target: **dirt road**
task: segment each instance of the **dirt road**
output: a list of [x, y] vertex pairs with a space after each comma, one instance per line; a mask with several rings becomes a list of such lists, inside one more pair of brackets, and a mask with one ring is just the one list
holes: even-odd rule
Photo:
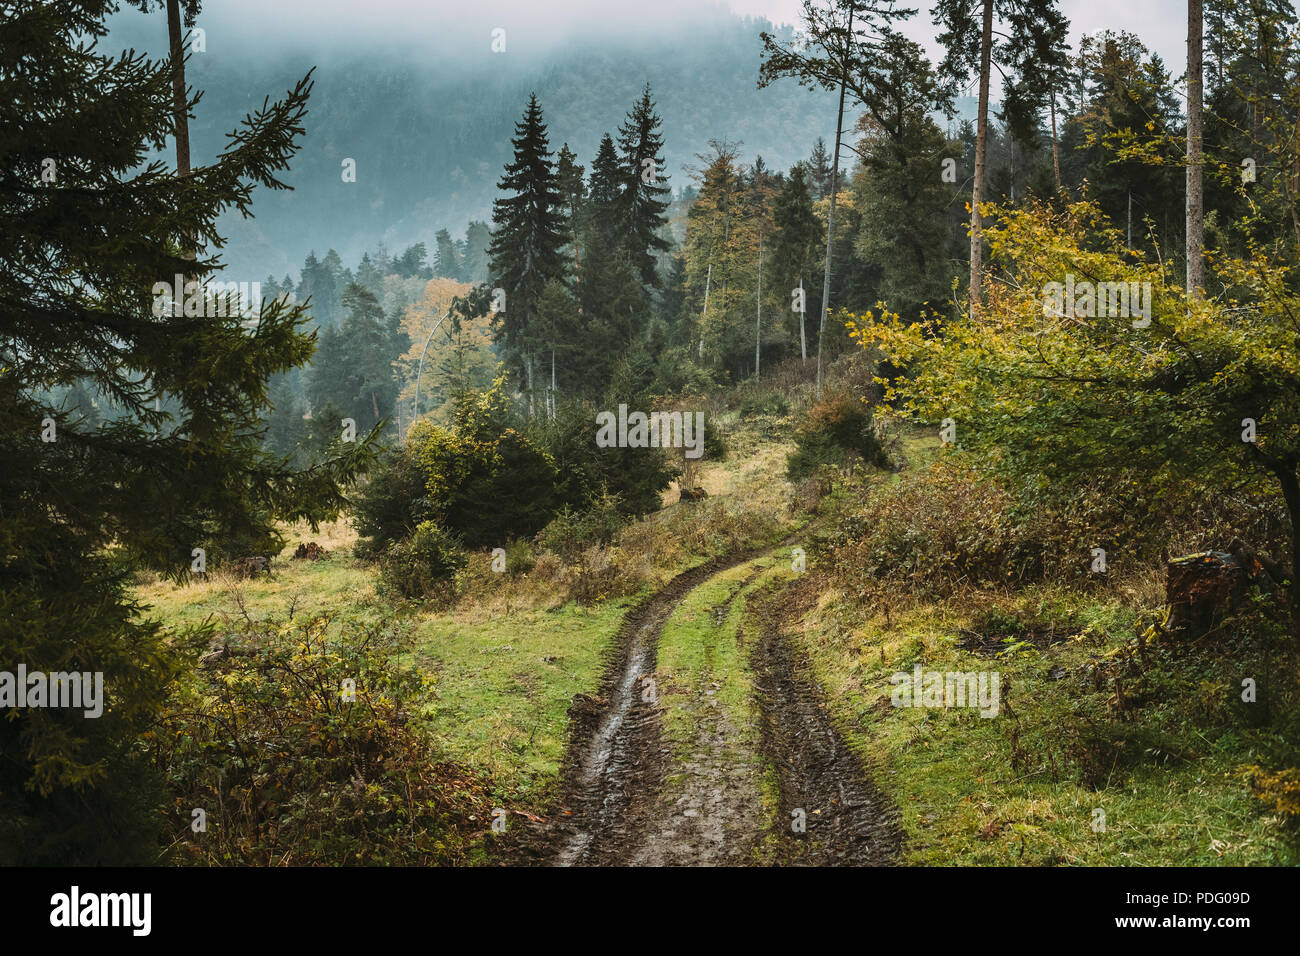
[[[737, 865], [754, 864], [885, 865], [895, 857], [899, 841], [888, 808], [833, 724], [803, 655], [784, 634], [779, 601], [761, 606], [758, 632], [749, 642], [762, 751], [737, 760], [738, 743], [746, 737], [703, 692], [692, 708], [698, 715], [687, 757], [674, 757], [661, 742], [658, 704], [646, 681], [655, 673], [659, 638], [670, 615], [691, 591], [720, 573], [769, 553], [746, 553], [715, 560], [682, 573], [628, 612], [620, 629], [599, 697], [574, 698], [559, 809], [520, 838], [510, 855], [513, 861], [554, 865]], [[765, 810], [748, 765], [764, 762], [777, 772], [780, 811]], [[727, 605], [758, 572], [758, 568], [731, 592]]]

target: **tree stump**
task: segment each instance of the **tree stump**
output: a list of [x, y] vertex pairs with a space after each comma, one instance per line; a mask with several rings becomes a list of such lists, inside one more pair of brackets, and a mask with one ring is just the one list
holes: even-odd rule
[[1226, 552], [1210, 551], [1174, 558], [1167, 562], [1166, 598], [1170, 609], [1165, 628], [1171, 631], [1184, 631], [1188, 636], [1197, 637], [1207, 632], [1243, 597], [1253, 583], [1264, 593], [1273, 593], [1282, 579], [1278, 564], [1267, 556], [1256, 552], [1239, 539], [1234, 538]]

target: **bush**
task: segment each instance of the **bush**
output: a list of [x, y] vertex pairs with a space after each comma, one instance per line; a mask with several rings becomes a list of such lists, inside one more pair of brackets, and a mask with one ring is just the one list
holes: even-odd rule
[[[679, 475], [680, 468], [663, 450], [648, 448], [600, 448], [595, 443], [597, 409], [587, 403], [561, 403], [553, 420], [540, 420], [530, 425], [530, 433], [552, 458], [558, 471], [556, 505], [578, 512], [605, 496], [616, 500], [619, 512], [626, 517], [639, 516], [659, 509], [661, 492]], [[616, 409], [619, 402], [611, 401], [605, 408]], [[647, 402], [640, 410], [650, 411]]]
[[411, 538], [391, 543], [381, 559], [381, 576], [384, 584], [404, 597], [415, 598], [425, 596], [452, 579], [467, 563], [467, 556], [455, 536], [431, 521], [421, 523]]
[[870, 407], [846, 394], [827, 395], [809, 409], [795, 436], [796, 448], [789, 457], [787, 465], [788, 478], [795, 483], [806, 479], [824, 465], [844, 466], [855, 455], [864, 462], [882, 468], [890, 466], [874, 427]]
[[[169, 714], [151, 740], [156, 762], [167, 771], [173, 851], [182, 861], [212, 865], [410, 864], [425, 865], [461, 862], [469, 833], [482, 830], [467, 820], [482, 817], [487, 801], [461, 770], [438, 761], [433, 741], [417, 717], [428, 678], [390, 663], [379, 626], [331, 639], [329, 618], [289, 624], [272, 621], [255, 623], [198, 671], [200, 677], [178, 689]], [[193, 807], [206, 810], [206, 833], [194, 834], [190, 828]]]
[[392, 547], [412, 535], [423, 522], [432, 521], [470, 548], [502, 547], [510, 538], [533, 535], [551, 519], [557, 507], [557, 472], [553, 458], [533, 440], [520, 431], [503, 392], [505, 384], [499, 379], [487, 393], [467, 393], [457, 399], [450, 428], [420, 422], [409, 431], [404, 447], [387, 453], [377, 473], [356, 500], [357, 530], [364, 539], [357, 550], [364, 555], [384, 555], [399, 565], [407, 561], [405, 550]]
[[787, 398], [779, 392], [773, 390], [749, 391], [740, 399], [737, 410], [742, 417], [750, 418], [761, 415], [784, 416], [789, 414], [790, 407]]
[[603, 495], [582, 511], [573, 511], [567, 507], [538, 534], [537, 539], [539, 546], [567, 559], [573, 559], [586, 549], [594, 545], [609, 543], [622, 527], [624, 522], [617, 497]]
[[413, 455], [408, 453], [409, 445], [386, 451], [366, 486], [354, 500], [354, 525], [362, 539], [357, 545], [357, 553], [364, 557], [373, 557], [383, 553], [391, 544], [410, 536], [419, 524], [428, 517], [431, 507], [427, 494], [425, 477]]
[[557, 470], [551, 457], [531, 440], [512, 428], [486, 435], [470, 431], [429, 426], [409, 438], [411, 452], [425, 477], [431, 517], [472, 548], [501, 546], [513, 536], [531, 536], [540, 530], [555, 512]]

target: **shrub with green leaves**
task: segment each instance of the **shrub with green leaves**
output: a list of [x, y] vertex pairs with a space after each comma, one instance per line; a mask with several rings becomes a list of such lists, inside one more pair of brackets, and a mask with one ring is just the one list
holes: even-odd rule
[[377, 556], [394, 543], [410, 536], [418, 525], [429, 516], [430, 508], [424, 476], [407, 445], [385, 451], [371, 478], [354, 500], [354, 526], [361, 537], [356, 552], [363, 557]]
[[784, 416], [789, 414], [790, 409], [789, 402], [785, 395], [775, 390], [753, 390], [745, 393], [737, 406], [738, 413], [743, 417], [750, 418], [762, 415], [775, 416]]
[[825, 397], [808, 410], [795, 435], [796, 449], [788, 458], [787, 472], [791, 481], [803, 481], [824, 465], [844, 466], [854, 455], [871, 466], [888, 467], [889, 463], [874, 428], [870, 406], [846, 394], [832, 394]]
[[[462, 862], [469, 833], [481, 829], [468, 818], [484, 819], [485, 798], [463, 772], [441, 761], [419, 714], [430, 677], [392, 663], [382, 624], [363, 629], [348, 627], [333, 637], [328, 617], [287, 623], [272, 621], [248, 623], [200, 666], [197, 678], [179, 685], [166, 717], [149, 739], [153, 757], [166, 774], [173, 853], [179, 861], [213, 865], [427, 865]], [[204, 809], [206, 831], [196, 835], [191, 828], [194, 807]]]
[[603, 495], [583, 510], [576, 511], [566, 507], [537, 535], [537, 542], [542, 548], [567, 559], [572, 559], [590, 546], [607, 543], [612, 540], [625, 523], [616, 497]]
[[380, 560], [383, 583], [403, 597], [414, 598], [426, 596], [453, 578], [467, 563], [467, 557], [459, 541], [455, 536], [432, 521], [421, 522], [412, 537], [390, 543]]
[[[542, 419], [531, 424], [529, 431], [554, 459], [557, 470], [557, 502], [573, 511], [581, 511], [605, 496], [616, 500], [619, 512], [626, 517], [642, 515], [660, 508], [662, 492], [680, 472], [678, 465], [664, 450], [653, 448], [601, 448], [595, 444], [597, 408], [588, 403], [560, 403], [554, 419]], [[618, 405], [611, 399], [607, 409]]]

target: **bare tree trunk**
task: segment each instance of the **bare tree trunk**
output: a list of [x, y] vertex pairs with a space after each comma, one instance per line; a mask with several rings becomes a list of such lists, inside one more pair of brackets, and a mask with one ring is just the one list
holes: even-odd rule
[[761, 234], [760, 232], [758, 268], [758, 286], [756, 316], [755, 372], [755, 380], [758, 381], [760, 372], [761, 350], [761, 306], [762, 284], [762, 255]]
[[711, 281], [711, 272], [712, 264], [710, 260], [706, 274], [706, 286], [701, 324], [699, 347], [699, 356], [702, 360], [704, 352], [704, 325], [707, 319], [707, 314]]
[[1204, 285], [1203, 230], [1202, 111], [1203, 101], [1202, 67], [1203, 47], [1203, 0], [1188, 0], [1187, 66], [1186, 215], [1186, 284], [1189, 294], [1200, 298]]
[[1292, 639], [1300, 647], [1300, 480], [1293, 469], [1280, 462], [1269, 466], [1274, 474], [1278, 478], [1291, 522], [1291, 559], [1292, 565], [1288, 597], [1291, 617]]
[[983, 0], [982, 36], [981, 43], [975, 170], [972, 194], [969, 304], [972, 317], [978, 314], [981, 301], [982, 255], [982, 219], [980, 208], [982, 202], [985, 175], [991, 60], [993, 0]]
[[849, 52], [853, 37], [854, 5], [851, 1], [844, 57], [844, 61], [841, 65], [842, 75], [837, 116], [837, 124], [833, 155], [825, 264], [817, 356], [816, 395], [820, 398], [822, 386], [822, 361], [823, 343], [827, 312], [829, 308], [830, 283], [833, 253], [833, 235], [838, 185], [839, 159], [840, 154]]
[[[807, 355], [805, 326], [806, 306], [800, 310], [800, 318], [799, 323], [800, 331], [801, 353], [801, 360], [806, 363]], [[801, 305], [805, 305], [802, 277], [800, 277], [800, 291]]]
[[1054, 89], [1050, 95], [1050, 107], [1053, 161], [1056, 189], [1059, 194], [1061, 188], [1061, 179], [1057, 125], [1055, 106], [1055, 95]]
[[[190, 145], [189, 141], [182, 23], [178, 0], [168, 0], [166, 5], [168, 24], [173, 93], [173, 114], [177, 169], [177, 175], [184, 177], [191, 173]], [[195, 238], [191, 232], [185, 235], [185, 256], [191, 260], [196, 258]]]
[[527, 368], [526, 373], [527, 379], [528, 401], [528, 411], [530, 420], [535, 414], [534, 398], [535, 400], [534, 375], [534, 365], [533, 356], [530, 352], [527, 356]]

